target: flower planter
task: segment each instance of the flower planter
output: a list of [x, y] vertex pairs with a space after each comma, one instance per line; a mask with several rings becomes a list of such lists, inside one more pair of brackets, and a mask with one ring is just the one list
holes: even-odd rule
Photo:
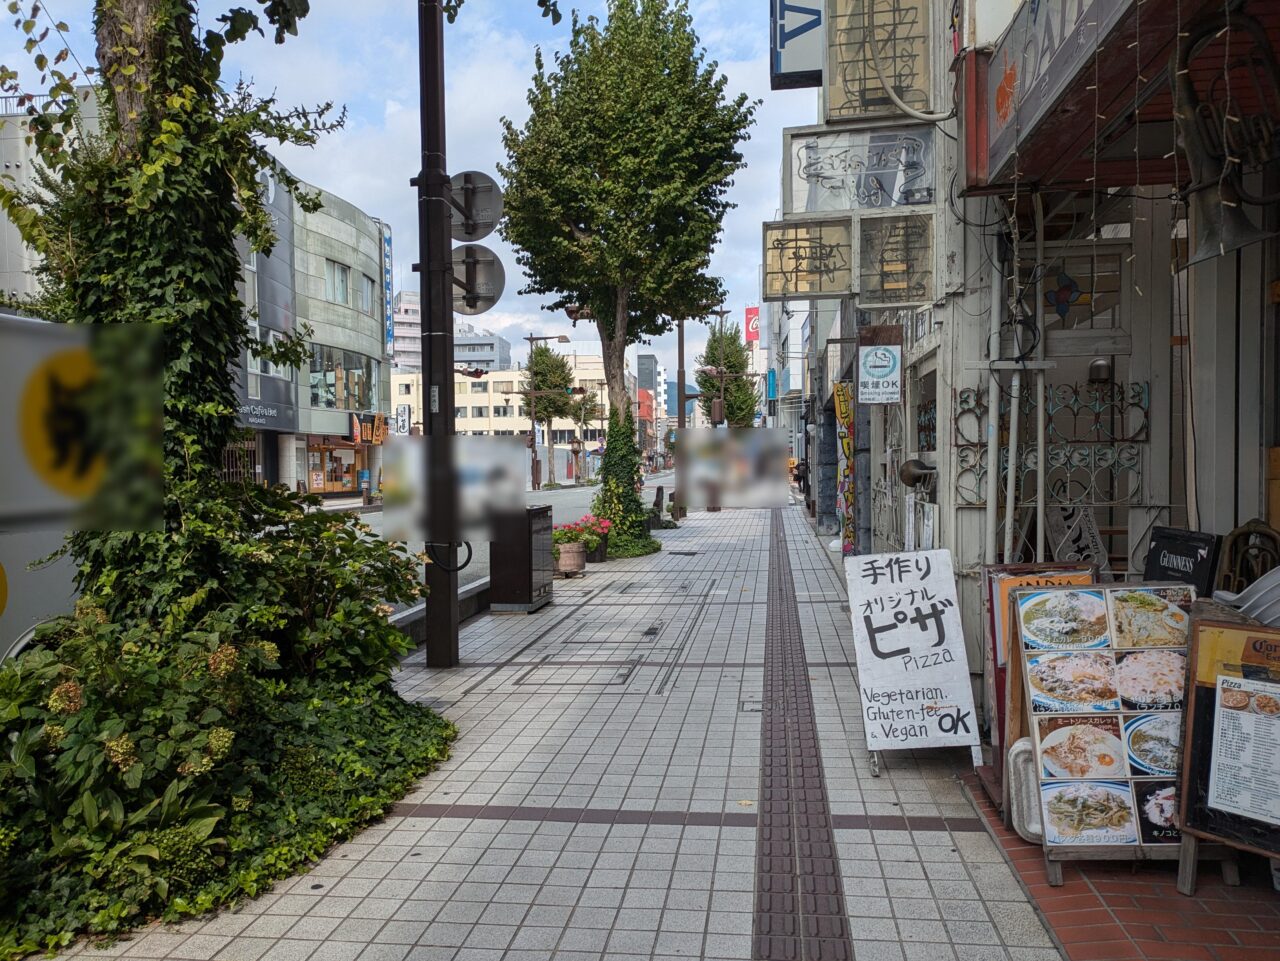
[[568, 577], [580, 573], [584, 570], [586, 562], [586, 554], [585, 545], [579, 542], [557, 544], [559, 554], [555, 561], [555, 571]]
[[599, 537], [597, 545], [595, 549], [586, 553], [586, 561], [590, 563], [604, 563], [607, 559], [607, 547], [608, 537], [607, 534]]

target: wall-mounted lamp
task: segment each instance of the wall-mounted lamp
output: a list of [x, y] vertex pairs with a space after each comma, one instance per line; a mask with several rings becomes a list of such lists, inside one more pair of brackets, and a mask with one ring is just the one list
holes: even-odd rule
[[1109, 383], [1112, 378], [1112, 367], [1109, 359], [1103, 357], [1099, 357], [1091, 360], [1088, 370], [1088, 381], [1092, 384], [1098, 384]]
[[899, 478], [905, 486], [912, 488], [931, 484], [936, 474], [936, 468], [918, 459], [912, 459], [903, 463], [899, 470]]

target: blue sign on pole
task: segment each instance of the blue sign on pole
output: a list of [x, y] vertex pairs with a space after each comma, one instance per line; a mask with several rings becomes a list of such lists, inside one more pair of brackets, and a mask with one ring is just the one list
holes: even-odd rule
[[776, 369], [770, 368], [767, 373], [767, 400], [777, 400], [777, 374]]
[[390, 225], [384, 224], [382, 228], [383, 254], [382, 258], [384, 297], [385, 351], [389, 357], [393, 352], [394, 311], [393, 306], [393, 278], [392, 235]]

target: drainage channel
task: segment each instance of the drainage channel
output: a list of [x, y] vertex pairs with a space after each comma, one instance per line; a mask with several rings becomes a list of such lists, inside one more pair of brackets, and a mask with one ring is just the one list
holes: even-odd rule
[[817, 733], [816, 723], [781, 510], [773, 509], [771, 519], [764, 680], [761, 726], [761, 804], [757, 830], [757, 859], [752, 961], [854, 961]]

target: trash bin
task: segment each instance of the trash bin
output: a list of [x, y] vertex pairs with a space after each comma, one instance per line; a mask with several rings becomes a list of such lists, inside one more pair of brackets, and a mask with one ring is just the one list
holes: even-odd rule
[[490, 611], [496, 613], [531, 613], [551, 602], [554, 568], [552, 549], [552, 509], [550, 505], [539, 505], [493, 515], [493, 538], [490, 548]]

